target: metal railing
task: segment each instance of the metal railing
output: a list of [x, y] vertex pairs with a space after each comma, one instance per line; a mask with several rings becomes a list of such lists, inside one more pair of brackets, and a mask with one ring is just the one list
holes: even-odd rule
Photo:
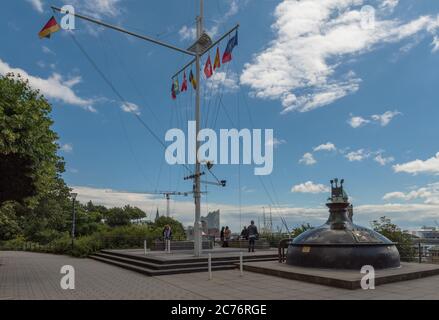
[[278, 251], [279, 263], [283, 263], [286, 262], [286, 252], [290, 243], [292, 239], [282, 239], [279, 243], [278, 247]]

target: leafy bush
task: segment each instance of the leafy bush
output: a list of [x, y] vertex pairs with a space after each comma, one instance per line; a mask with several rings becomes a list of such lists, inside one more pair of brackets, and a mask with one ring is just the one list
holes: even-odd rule
[[13, 250], [15, 251], [19, 250], [23, 250], [25, 246], [26, 242], [26, 239], [22, 236], [20, 236], [12, 240], [4, 241], [0, 243], [0, 249], [3, 250]]
[[[66, 231], [62, 232], [48, 228], [46, 221], [39, 221], [35, 220], [32, 226], [34, 232], [31, 237], [26, 237], [28, 230], [23, 236], [19, 236], [12, 240], [0, 243], [0, 249], [7, 250], [22, 250], [58, 254], [66, 254], [78, 257], [85, 257], [103, 249], [124, 249], [143, 248], [145, 239], [149, 248], [153, 241], [162, 238], [163, 227], [168, 224], [172, 227], [174, 240], [185, 240], [185, 235], [183, 225], [179, 222], [171, 218], [162, 217], [154, 223], [150, 223], [143, 225], [137, 225], [131, 224], [111, 227], [110, 225], [98, 222], [103, 215], [95, 209], [103, 209], [93, 206], [90, 202], [86, 207], [95, 210], [91, 212], [86, 212], [80, 204], [78, 207], [78, 228], [77, 236], [72, 249], [72, 242], [70, 233]], [[130, 212], [132, 217], [141, 217], [142, 213], [139, 209], [126, 206], [117, 212]], [[105, 214], [113, 210], [110, 208]], [[69, 230], [65, 226], [63, 230]]]
[[5, 202], [0, 208], [0, 239], [6, 240], [10, 240], [20, 235], [21, 229], [19, 225], [14, 207], [14, 202]]
[[397, 225], [393, 224], [389, 218], [385, 217], [381, 217], [379, 221], [373, 221], [372, 226], [375, 231], [383, 235], [393, 242], [397, 243], [396, 246], [400, 254], [401, 260], [407, 261], [411, 261], [415, 260], [416, 250], [413, 246], [413, 242], [411, 236], [403, 232]]
[[301, 234], [309, 230], [313, 229], [313, 228], [308, 222], [307, 224], [303, 224], [300, 226], [293, 229], [291, 233], [291, 237], [294, 238], [298, 237]]

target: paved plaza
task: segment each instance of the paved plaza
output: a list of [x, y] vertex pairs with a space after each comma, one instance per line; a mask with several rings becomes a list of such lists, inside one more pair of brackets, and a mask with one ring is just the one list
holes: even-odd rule
[[[230, 300], [237, 300], [254, 299], [258, 300], [279, 299], [298, 300], [321, 299], [358, 299], [362, 300], [379, 299], [432, 299], [439, 300], [439, 276], [390, 284], [379, 286], [374, 290], [365, 291], [340, 289], [270, 276], [247, 272], [241, 278], [239, 270], [219, 271], [213, 273], [213, 280], [208, 281], [208, 272], [188, 274], [149, 277], [89, 259], [79, 259], [63, 256], [22, 252], [0, 252], [0, 300], [51, 300], [55, 299], [68, 300], [99, 300], [130, 299], [203, 300], [207, 299]], [[60, 270], [63, 265], [71, 265], [75, 268], [76, 276], [76, 290], [63, 291], [60, 286], [61, 275]]]

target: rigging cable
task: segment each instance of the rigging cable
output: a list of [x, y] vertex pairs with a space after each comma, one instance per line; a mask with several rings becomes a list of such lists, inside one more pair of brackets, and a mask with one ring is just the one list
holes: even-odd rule
[[[285, 219], [280, 212], [280, 205], [278, 202], [274, 201], [263, 180], [261, 176], [257, 176], [268, 198], [277, 211], [277, 214], [281, 217], [281, 221], [286, 221]], [[253, 118], [252, 118], [249, 106], [245, 96], [241, 93], [243, 96], [243, 100], [244, 100], [248, 115], [250, 122], [252, 127], [256, 127], [254, 125]], [[273, 189], [273, 194], [276, 194], [273, 183], [272, 185]], [[285, 223], [285, 227], [288, 229], [287, 225]]]
[[[113, 84], [100, 69], [95, 62], [85, 50], [78, 41], [72, 32], [67, 33], [70, 35], [76, 45], [93, 67], [107, 84], [113, 92], [120, 100], [122, 103], [126, 104], [128, 103], [115, 87]], [[162, 147], [166, 150], [168, 148], [165, 144], [149, 126], [143, 120], [138, 114], [132, 113], [135, 117], [140, 123]], [[182, 165], [190, 172], [193, 172], [186, 165]]]
[[[117, 108], [117, 114], [121, 125], [125, 140], [127, 141], [128, 147], [133, 159], [142, 175], [146, 182], [147, 181], [149, 180], [146, 173], [145, 172], [143, 167], [140, 163], [137, 157], [132, 144], [129, 138], [128, 132], [123, 118], [121, 115], [121, 111], [120, 108]], [[109, 64], [109, 60], [105, 50], [104, 49], [105, 58], [104, 62], [105, 61], [108, 69]], [[103, 46], [103, 42], [100, 42], [101, 46]], [[111, 78], [111, 73], [110, 76]]]

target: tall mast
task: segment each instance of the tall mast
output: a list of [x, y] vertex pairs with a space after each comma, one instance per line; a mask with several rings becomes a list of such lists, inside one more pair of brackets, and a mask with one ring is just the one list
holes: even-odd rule
[[[197, 138], [201, 128], [200, 95], [201, 80], [200, 69], [201, 59], [203, 55], [240, 27], [237, 25], [227, 32], [214, 42], [211, 41], [204, 46], [197, 42], [203, 37], [204, 31], [204, 0], [200, 0], [200, 14], [196, 17], [197, 29], [197, 41], [194, 47], [186, 50], [153, 38], [133, 32], [117, 26], [83, 15], [76, 13], [72, 13], [73, 16], [98, 25], [150, 42], [187, 55], [193, 58], [171, 78], [177, 77], [195, 62], [196, 65], [196, 101], [195, 105], [196, 137], [195, 174], [184, 179], [186, 180], [193, 179], [193, 192], [195, 201], [194, 246], [194, 255], [199, 257], [202, 253], [201, 209], [201, 177], [204, 173], [201, 172], [201, 164], [198, 156], [198, 152], [200, 145]], [[214, 183], [202, 181], [205, 183], [225, 187], [225, 181], [219, 181]], [[52, 6], [53, 10], [64, 14], [68, 13], [57, 7]], [[168, 199], [167, 212], [168, 214], [170, 211]]]
[[[200, 160], [198, 156], [198, 151], [201, 143], [198, 140], [198, 135], [200, 131], [201, 120], [200, 105], [200, 91], [201, 85], [200, 78], [200, 69], [201, 49], [198, 44], [196, 47], [196, 83], [197, 81], [195, 110], [196, 132], [195, 142], [196, 148], [196, 164], [194, 182], [195, 213], [194, 232], [194, 256], [199, 257], [202, 253], [202, 246], [201, 221], [201, 196], [200, 192], [201, 190], [200, 181], [201, 171]], [[204, 0], [200, 0], [200, 14], [197, 18], [197, 41], [203, 35], [203, 22]]]

